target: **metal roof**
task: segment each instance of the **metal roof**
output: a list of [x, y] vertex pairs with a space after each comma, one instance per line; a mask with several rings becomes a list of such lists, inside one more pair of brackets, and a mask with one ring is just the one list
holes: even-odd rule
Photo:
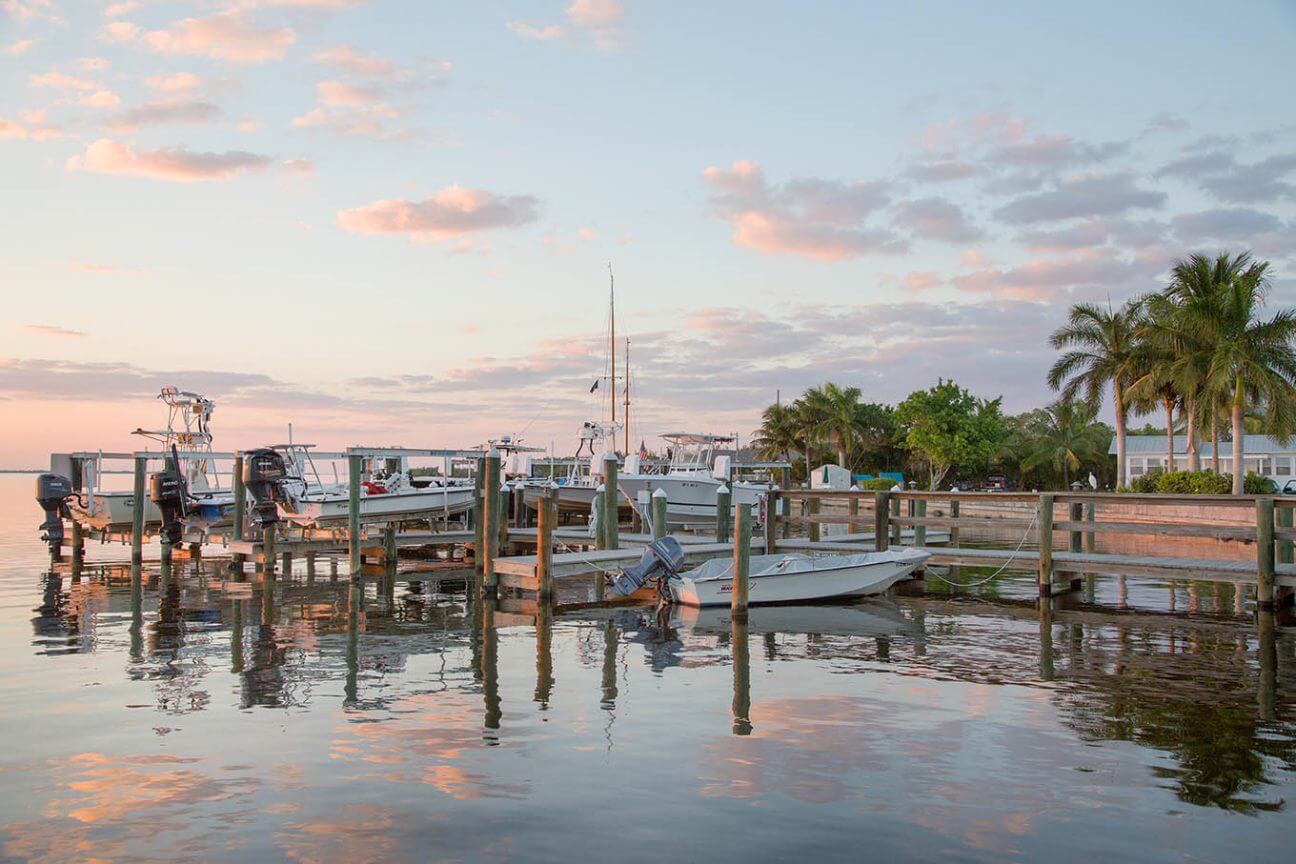
[[[1281, 444], [1274, 438], [1266, 435], [1249, 434], [1244, 436], [1244, 450], [1247, 455], [1291, 454], [1296, 453], [1296, 438], [1291, 439], [1286, 446]], [[1162, 435], [1128, 435], [1126, 439], [1126, 456], [1147, 455], [1164, 455], [1166, 451], [1166, 437]], [[1187, 454], [1187, 435], [1175, 435], [1174, 440], [1174, 454]], [[1204, 458], [1213, 454], [1210, 441], [1199, 441], [1198, 448], [1199, 454]], [[1232, 457], [1232, 442], [1223, 440], [1220, 444], [1220, 457]], [[1108, 450], [1110, 456], [1116, 454], [1116, 441], [1114, 436]]]

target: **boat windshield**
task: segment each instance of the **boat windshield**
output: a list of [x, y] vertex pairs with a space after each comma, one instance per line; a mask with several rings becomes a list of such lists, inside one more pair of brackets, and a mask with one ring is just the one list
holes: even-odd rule
[[670, 461], [669, 472], [674, 473], [685, 473], [708, 472], [711, 467], [717, 447], [732, 440], [727, 437], [710, 435], [678, 433], [661, 436], [669, 443]]

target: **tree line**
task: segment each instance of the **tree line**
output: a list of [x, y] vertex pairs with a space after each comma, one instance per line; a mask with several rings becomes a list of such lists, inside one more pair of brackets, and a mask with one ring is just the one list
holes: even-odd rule
[[[1244, 466], [1244, 433], [1261, 430], [1284, 441], [1296, 432], [1296, 313], [1286, 308], [1266, 317], [1263, 312], [1270, 286], [1270, 265], [1245, 254], [1195, 255], [1175, 263], [1164, 290], [1136, 297], [1116, 307], [1082, 302], [1071, 307], [1066, 323], [1050, 336], [1050, 345], [1063, 352], [1046, 376], [1059, 398], [1050, 405], [1013, 416], [1003, 415], [1000, 398], [980, 398], [949, 379], [915, 392], [895, 406], [864, 401], [861, 389], [830, 382], [807, 390], [796, 399], [767, 406], [752, 442], [760, 457], [793, 462], [795, 480], [807, 478], [815, 465], [831, 461], [855, 473], [902, 472], [934, 490], [944, 485], [973, 486], [988, 473], [1005, 473], [1024, 488], [1065, 488], [1077, 479], [1125, 488], [1126, 438], [1130, 416], [1163, 416], [1167, 470], [1175, 470], [1174, 434], [1187, 435], [1187, 470], [1201, 471], [1200, 447], [1205, 434], [1214, 443], [1210, 470], [1220, 475], [1219, 442], [1234, 441], [1234, 466]], [[1097, 418], [1108, 396], [1115, 421], [1114, 429]], [[1233, 471], [1233, 493], [1243, 493], [1244, 471]], [[1114, 464], [1108, 453], [1114, 436], [1117, 454]]]

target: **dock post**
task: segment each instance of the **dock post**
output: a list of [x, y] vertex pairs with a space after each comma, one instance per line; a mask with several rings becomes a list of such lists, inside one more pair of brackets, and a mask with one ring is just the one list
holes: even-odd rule
[[722, 483], [716, 491], [716, 542], [723, 542], [730, 537], [731, 493], [727, 485]]
[[[1084, 551], [1089, 552], [1094, 552], [1096, 547], [1096, 533], [1093, 531], [1086, 531], [1084, 539]], [[1086, 521], [1092, 524], [1096, 521], [1096, 503], [1090, 500], [1085, 506], [1085, 517]]]
[[360, 492], [362, 469], [362, 458], [359, 454], [348, 455], [348, 474], [349, 482], [348, 517], [349, 566], [351, 579], [359, 579], [361, 575], [361, 564]]
[[595, 549], [602, 550], [606, 548], [606, 539], [607, 535], [605, 530], [606, 514], [605, 508], [606, 504], [605, 486], [601, 483], [596, 489], [595, 495], [591, 503], [591, 520], [594, 525], [594, 537]]
[[651, 500], [651, 520], [652, 536], [655, 541], [667, 535], [667, 495], [664, 489], [659, 488], [652, 493]]
[[[949, 534], [951, 547], [958, 548], [959, 544], [960, 531], [958, 526], [955, 524], [950, 527]], [[949, 511], [949, 515], [952, 520], [957, 520], [960, 516], [960, 503], [958, 499], [951, 499]]]
[[275, 572], [275, 551], [276, 523], [268, 522], [263, 526], [262, 539], [263, 570], [266, 579], [272, 579]]
[[[780, 514], [782, 525], [782, 537], [790, 540], [792, 528], [791, 519], [791, 499], [784, 497], [781, 500], [782, 510]], [[791, 468], [786, 468], [780, 470], [780, 480], [778, 487], [785, 490], [791, 488]]]
[[[848, 509], [848, 513], [851, 518], [857, 517], [859, 513], [859, 495], [853, 494], [849, 500]], [[856, 523], [852, 521], [846, 527], [846, 533], [854, 533], [856, 527]], [[853, 493], [860, 493], [859, 485], [852, 485], [849, 491]]]
[[[1278, 538], [1277, 543], [1276, 560], [1278, 564], [1294, 564], [1294, 555], [1293, 540], [1289, 538]], [[1292, 529], [1294, 520], [1294, 510], [1289, 506], [1275, 507], [1278, 528]], [[1275, 587], [1275, 603], [1276, 607], [1291, 605], [1294, 591], [1287, 587]]]
[[536, 567], [538, 600], [541, 607], [546, 607], [552, 603], [553, 593], [553, 535], [557, 520], [557, 510], [556, 489], [546, 488], [541, 493], [537, 506], [538, 523], [537, 528], [537, 560]]
[[733, 573], [731, 599], [731, 614], [733, 618], [746, 618], [748, 609], [749, 579], [749, 568], [751, 544], [751, 505], [743, 503], [737, 506], [733, 534]]
[[[83, 563], [84, 555], [84, 542], [82, 528], [75, 516], [71, 521], [72, 568], [74, 576], [78, 576]], [[71, 461], [71, 478], [73, 491], [79, 496], [83, 489], [83, 464], [81, 459], [74, 457]]]
[[809, 541], [816, 542], [821, 539], [821, 534], [820, 525], [815, 519], [820, 510], [820, 499], [808, 496], [805, 503], [805, 510], [807, 522], [807, 534]]
[[765, 554], [771, 555], [776, 553], [778, 530], [778, 509], [780, 505], [778, 486], [774, 486], [766, 494], [765, 521], [764, 526]]
[[1037, 514], [1039, 555], [1038, 570], [1038, 592], [1041, 597], [1049, 597], [1052, 593], [1052, 582], [1053, 570], [1052, 547], [1054, 496], [1049, 494], [1039, 495]]
[[619, 549], [619, 494], [618, 467], [615, 455], [610, 453], [605, 456], [603, 469], [604, 479], [604, 499], [603, 506], [605, 542], [603, 547], [610, 550]]
[[474, 569], [477, 574], [482, 574], [482, 562], [484, 554], [483, 512], [484, 494], [485, 456], [475, 459], [473, 503], [470, 512], [470, 519], [472, 523], [474, 534]]
[[875, 549], [880, 552], [887, 551], [889, 536], [890, 500], [890, 491], [881, 490], [874, 493], [875, 504], [874, 521], [874, 533]]
[[494, 450], [485, 457], [484, 464], [482, 522], [483, 545], [482, 564], [484, 596], [493, 597], [497, 594], [497, 575], [495, 571], [495, 563], [499, 553], [499, 522], [501, 515], [499, 490], [500, 458]]
[[394, 578], [396, 573], [398, 557], [397, 548], [396, 530], [392, 524], [388, 523], [383, 529], [384, 552], [384, 571], [388, 578]]
[[[1073, 527], [1069, 534], [1069, 551], [1073, 553], [1077, 553], [1082, 552], [1084, 532]], [[1072, 502], [1069, 506], [1069, 520], [1073, 523], [1078, 523], [1084, 521], [1084, 504], [1081, 502]]]
[[144, 517], [146, 497], [145, 477], [147, 461], [146, 457], [136, 456], [134, 460], [132, 529], [131, 534], [131, 564], [137, 566], [142, 564], [142, 548], [145, 522]]
[[1263, 611], [1270, 611], [1276, 608], [1274, 586], [1275, 560], [1274, 537], [1274, 502], [1271, 497], [1256, 499], [1257, 589], [1257, 607]]
[[636, 497], [635, 516], [636, 524], [635, 531], [638, 533], [651, 533], [647, 530], [648, 524], [652, 520], [651, 512], [651, 493], [646, 489], [642, 489], [637, 492]]
[[[497, 548], [497, 558], [507, 554], [508, 546], [508, 533], [510, 520], [509, 507], [511, 500], [511, 492], [507, 483], [502, 481], [498, 489], [498, 495], [496, 502], [498, 518], [496, 522], [499, 544]], [[505, 469], [501, 461], [501, 476]]]
[[[927, 531], [925, 525], [915, 525], [913, 528], [913, 545], [916, 547], [925, 547]], [[921, 519], [925, 519], [927, 514], [927, 499], [919, 499], [915, 502], [915, 510], [916, 518]]]
[[[237, 454], [234, 459], [232, 482], [233, 503], [232, 526], [232, 538], [237, 542], [245, 541], [246, 495], [243, 474], [244, 458], [242, 454]], [[229, 568], [241, 571], [244, 563], [244, 554], [235, 552], [232, 556]]]
[[[901, 524], [893, 519], [889, 524], [890, 530], [890, 544], [896, 546], [900, 546], [902, 537], [902, 528]], [[901, 500], [898, 498], [892, 498], [890, 504], [890, 515], [898, 518], [901, 514]]]

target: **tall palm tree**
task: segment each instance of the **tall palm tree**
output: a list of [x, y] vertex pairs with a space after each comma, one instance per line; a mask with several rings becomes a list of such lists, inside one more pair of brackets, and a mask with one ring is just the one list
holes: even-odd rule
[[792, 405], [796, 420], [796, 437], [805, 459], [807, 482], [813, 470], [812, 458], [816, 448], [820, 446], [824, 424], [829, 413], [826, 396], [820, 388], [809, 388]]
[[1092, 403], [1076, 400], [1059, 400], [1041, 410], [1025, 432], [1027, 452], [1020, 465], [1024, 471], [1049, 469], [1061, 474], [1063, 489], [1068, 488], [1073, 474], [1085, 464], [1093, 465], [1105, 460], [1111, 437], [1111, 429], [1096, 421], [1097, 407]]
[[751, 443], [759, 457], [765, 459], [780, 459], [786, 462], [790, 461], [791, 453], [797, 446], [797, 418], [794, 409], [789, 405], [777, 403], [768, 406], [762, 413], [762, 422]]
[[1229, 393], [1233, 443], [1233, 493], [1240, 495], [1244, 489], [1245, 461], [1245, 431], [1243, 419], [1248, 407], [1264, 410], [1268, 428], [1281, 440], [1288, 438], [1296, 427], [1296, 316], [1296, 310], [1281, 310], [1266, 320], [1259, 317], [1269, 288], [1269, 262], [1253, 261], [1247, 252], [1234, 256], [1220, 255], [1212, 262], [1198, 255], [1182, 263], [1191, 268], [1210, 266], [1219, 286], [1218, 293], [1206, 299], [1185, 295], [1183, 302], [1185, 323], [1207, 346], [1207, 385]]
[[863, 405], [860, 401], [861, 391], [858, 387], [842, 387], [829, 381], [820, 388], [823, 415], [820, 422], [820, 430], [825, 439], [833, 444], [837, 451], [839, 466], [850, 469], [848, 458], [850, 451], [855, 448], [861, 437], [860, 422]]
[[1048, 374], [1048, 382], [1053, 389], [1060, 389], [1063, 401], [1072, 401], [1082, 392], [1088, 402], [1098, 405], [1104, 388], [1111, 387], [1115, 418], [1117, 461], [1117, 486], [1124, 486], [1126, 481], [1125, 438], [1129, 406], [1126, 392], [1137, 373], [1136, 333], [1141, 317], [1140, 305], [1131, 301], [1114, 310], [1087, 303], [1077, 304], [1071, 308], [1067, 323], [1052, 334], [1049, 341], [1055, 349], [1068, 349], [1053, 365]]

